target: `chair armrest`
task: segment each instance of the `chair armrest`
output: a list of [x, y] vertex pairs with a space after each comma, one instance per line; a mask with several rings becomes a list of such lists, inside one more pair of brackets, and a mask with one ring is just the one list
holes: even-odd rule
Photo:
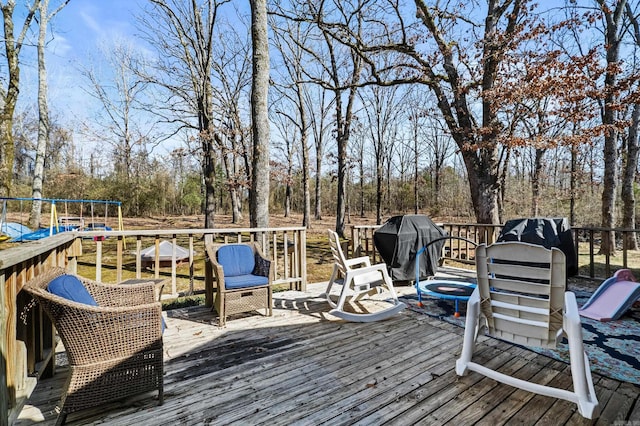
[[205, 243], [205, 248], [206, 254], [205, 261], [210, 264], [217, 284], [217, 292], [221, 293], [225, 291], [225, 287], [224, 274], [222, 265], [218, 263], [215, 255], [216, 249], [216, 245], [208, 243]]
[[89, 292], [96, 301], [98, 305], [103, 307], [110, 306], [122, 307], [127, 306], [137, 306], [152, 303], [157, 300], [155, 292], [155, 284], [151, 282], [127, 285], [107, 284], [100, 283], [89, 279], [81, 278], [81, 280]]
[[265, 255], [262, 250], [260, 244], [255, 240], [252, 245], [253, 245], [253, 249], [256, 255], [264, 261], [269, 262], [269, 270], [268, 275], [266, 275], [269, 279], [269, 287], [275, 279], [275, 267], [274, 262]]
[[388, 275], [386, 264], [382, 263], [379, 264], [371, 265], [359, 268], [351, 269], [347, 272], [352, 276], [356, 276], [373, 272], [380, 272], [384, 276]]
[[567, 335], [572, 334], [577, 334], [581, 336], [582, 328], [576, 298], [574, 293], [566, 290], [565, 295], [564, 307], [563, 324], [563, 328]]
[[363, 256], [361, 257], [349, 259], [345, 259], [345, 266], [349, 267], [359, 265], [363, 265], [367, 267], [372, 265], [368, 256]]

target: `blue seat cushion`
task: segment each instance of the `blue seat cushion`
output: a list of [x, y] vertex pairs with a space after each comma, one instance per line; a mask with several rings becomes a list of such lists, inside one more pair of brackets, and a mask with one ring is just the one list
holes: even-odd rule
[[254, 253], [250, 246], [243, 244], [231, 244], [220, 247], [217, 252], [217, 259], [219, 264], [222, 265], [225, 278], [251, 274], [255, 266]]
[[234, 289], [250, 287], [268, 285], [268, 277], [254, 275], [252, 274], [244, 274], [246, 275], [241, 275], [229, 277], [225, 276], [225, 289]]
[[65, 274], [57, 277], [48, 284], [48, 291], [53, 294], [75, 302], [93, 306], [98, 306], [94, 299], [80, 280], [76, 276]]

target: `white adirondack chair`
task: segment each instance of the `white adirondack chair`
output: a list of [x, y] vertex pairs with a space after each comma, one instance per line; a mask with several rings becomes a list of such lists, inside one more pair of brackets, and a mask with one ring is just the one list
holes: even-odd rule
[[[370, 322], [382, 320], [391, 317], [404, 309], [406, 305], [399, 301], [386, 267], [384, 263], [372, 265], [368, 257], [360, 257], [347, 260], [340, 245], [338, 234], [328, 229], [330, 246], [335, 262], [332, 274], [325, 293], [328, 302], [333, 309], [329, 313], [337, 317], [353, 322]], [[386, 290], [389, 294], [392, 303], [388, 308], [370, 313], [353, 313], [344, 311], [345, 303], [352, 300], [359, 300], [365, 297], [384, 292]], [[341, 286], [337, 303], [332, 300], [331, 291], [334, 286]]]
[[[477, 286], [468, 303], [466, 323], [462, 353], [456, 364], [457, 375], [464, 375], [471, 370], [506, 384], [532, 392], [573, 402], [582, 416], [590, 419], [597, 415], [598, 404], [593, 385], [587, 356], [583, 349], [582, 330], [574, 293], [566, 291], [565, 254], [557, 248], [547, 249], [541, 246], [518, 242], [503, 242], [487, 246], [483, 244], [476, 248]], [[560, 389], [516, 378], [488, 368], [472, 361], [475, 344], [479, 332], [485, 326], [491, 336], [522, 345], [555, 348], [558, 341], [564, 334], [568, 338], [573, 386], [573, 390]]]

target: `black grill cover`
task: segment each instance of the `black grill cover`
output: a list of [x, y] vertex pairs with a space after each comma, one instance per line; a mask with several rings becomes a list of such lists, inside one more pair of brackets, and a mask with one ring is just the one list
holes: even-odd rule
[[504, 225], [497, 239], [498, 242], [511, 241], [520, 241], [543, 246], [548, 249], [555, 247], [559, 248], [565, 255], [566, 259], [566, 270], [567, 276], [573, 276], [577, 274], [578, 270], [577, 256], [570, 226], [567, 218], [530, 218], [526, 219], [515, 219], [507, 221]]
[[[373, 239], [377, 250], [388, 267], [390, 276], [395, 281], [415, 281], [415, 260], [417, 251], [433, 240], [446, 235], [445, 231], [434, 223], [429, 217], [422, 215], [405, 215], [392, 217], [374, 232]], [[443, 246], [446, 241], [442, 240], [433, 244], [420, 256], [420, 279], [435, 275]]]

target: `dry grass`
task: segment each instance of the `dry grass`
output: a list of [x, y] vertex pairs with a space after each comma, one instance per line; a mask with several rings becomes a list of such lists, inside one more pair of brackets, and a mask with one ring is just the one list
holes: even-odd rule
[[[326, 229], [335, 229], [335, 217], [327, 216], [319, 220], [313, 219], [307, 233], [307, 272], [308, 282], [320, 282], [329, 280], [333, 265], [327, 241]], [[124, 228], [128, 230], [151, 229], [198, 229], [204, 226], [204, 216], [172, 216], [164, 217], [124, 218]], [[204, 290], [204, 248], [201, 241], [195, 241], [194, 276], [198, 278], [192, 284], [189, 280], [190, 273], [188, 264], [179, 265], [177, 269], [178, 292], [187, 292], [191, 290], [199, 292]], [[95, 277], [95, 244], [85, 244], [82, 258], [78, 268], [80, 274], [90, 277]], [[303, 217], [298, 213], [287, 217], [274, 213], [270, 219], [269, 226], [276, 227], [301, 226]], [[128, 246], [124, 258], [123, 279], [135, 278], [135, 257], [132, 252], [132, 241]], [[250, 227], [247, 217], [241, 223], [233, 224], [229, 215], [216, 215], [215, 228], [227, 228]], [[589, 275], [589, 246], [581, 242], [579, 256], [580, 275], [585, 276]], [[107, 239], [104, 243], [104, 251], [103, 264], [115, 265], [115, 240]], [[602, 280], [589, 280], [581, 278], [572, 280], [569, 284], [592, 291]], [[595, 255], [594, 259], [595, 275], [599, 277], [605, 277], [605, 255]], [[627, 264], [631, 269], [640, 267], [640, 251], [628, 251]], [[105, 266], [102, 271], [102, 279], [106, 282], [116, 282], [116, 268]], [[375, 219], [371, 217], [352, 217], [347, 227], [354, 224], [363, 225], [375, 225]], [[620, 251], [616, 256], [610, 258], [611, 270], [617, 270], [623, 266], [623, 255]], [[161, 268], [159, 274], [170, 276], [170, 268]], [[20, 222], [20, 217], [9, 214], [7, 220]], [[185, 246], [189, 243], [186, 238], [178, 238], [178, 244]], [[153, 244], [153, 239], [143, 240], [143, 248]], [[16, 243], [0, 243], [0, 249], [11, 247]], [[154, 277], [154, 271], [147, 270], [144, 277]], [[42, 222], [47, 222], [48, 218], [44, 216]], [[446, 218], [434, 218], [435, 222]], [[116, 224], [107, 223], [112, 227]]]
[[[307, 232], [307, 282], [320, 282], [329, 280], [333, 265], [326, 235], [326, 229], [335, 228], [335, 217], [319, 220], [314, 220]], [[154, 229], [196, 229], [204, 227], [204, 218], [200, 216], [185, 216], [181, 217], [162, 217], [124, 218], [124, 229], [129, 230]], [[199, 293], [204, 292], [204, 246], [202, 241], [195, 239], [194, 244], [195, 255], [194, 257], [193, 274], [190, 274], [188, 263], [184, 263], [177, 266], [177, 292], [184, 294], [192, 292]], [[95, 277], [96, 249], [95, 244], [85, 244], [83, 248], [83, 255], [79, 262], [78, 269], [79, 274], [89, 277]], [[123, 257], [123, 274], [122, 279], [134, 278], [136, 268], [133, 241], [127, 241], [127, 249]], [[293, 215], [290, 217], [272, 216], [269, 226], [276, 227], [301, 226], [302, 220], [302, 215]], [[116, 240], [108, 239], [103, 242], [103, 265], [116, 265], [115, 248]], [[232, 228], [249, 227], [248, 219], [238, 224], [232, 224], [230, 216], [220, 215], [216, 217], [215, 228]], [[117, 282], [115, 266], [103, 266], [101, 273], [103, 282]], [[178, 237], [177, 244], [185, 247], [189, 246], [187, 237]], [[170, 276], [172, 268], [160, 268], [159, 272], [160, 276]], [[142, 248], [152, 245], [155, 241], [151, 238], [142, 239]], [[143, 272], [143, 277], [150, 278], [155, 275], [153, 270], [148, 269]], [[366, 218], [356, 223], [375, 224], [374, 220]], [[196, 277], [192, 283], [189, 279], [190, 275]]]

